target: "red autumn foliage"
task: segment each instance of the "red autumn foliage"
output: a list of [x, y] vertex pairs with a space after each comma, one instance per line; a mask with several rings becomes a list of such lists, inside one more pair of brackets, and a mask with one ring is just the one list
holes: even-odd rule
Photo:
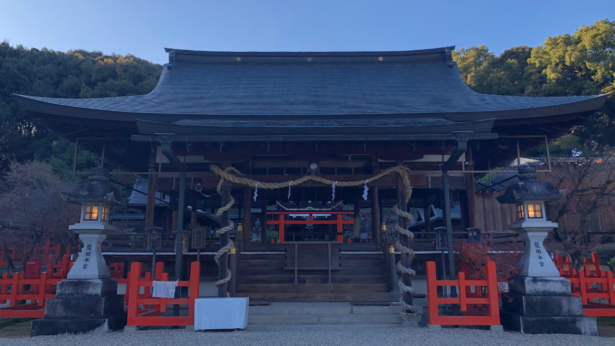
[[463, 240], [455, 243], [455, 250], [460, 261], [466, 263], [470, 268], [471, 275], [478, 275], [482, 279], [486, 278], [486, 262], [491, 261], [496, 262], [496, 267], [498, 282], [506, 281], [511, 277], [517, 274], [519, 261], [522, 255], [523, 248], [521, 244], [511, 243], [507, 243], [494, 245], [490, 245], [485, 241], [478, 243], [470, 242]]

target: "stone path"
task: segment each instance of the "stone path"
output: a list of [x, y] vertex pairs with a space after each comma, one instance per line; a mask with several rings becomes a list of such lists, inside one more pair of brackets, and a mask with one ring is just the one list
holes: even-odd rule
[[613, 340], [601, 337], [592, 337], [565, 335], [527, 335], [511, 332], [494, 332], [470, 329], [445, 329], [435, 331], [424, 328], [404, 328], [397, 325], [354, 325], [316, 326], [300, 325], [298, 326], [249, 326], [245, 331], [229, 332], [189, 332], [182, 330], [152, 330], [126, 334], [119, 332], [101, 335], [64, 335], [60, 336], [28, 338], [26, 332], [25, 338], [17, 339], [4, 339], [4, 332], [0, 328], [0, 344], [4, 346], [56, 345], [69, 346], [114, 346], [139, 345], [146, 346], [169, 345], [268, 345], [351, 345], [355, 346], [366, 345], [423, 345], [542, 345], [581, 345], [586, 346], [614, 344]]

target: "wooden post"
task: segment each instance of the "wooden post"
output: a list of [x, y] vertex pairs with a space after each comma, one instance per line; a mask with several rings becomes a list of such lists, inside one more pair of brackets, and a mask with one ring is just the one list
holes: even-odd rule
[[395, 264], [395, 250], [393, 245], [389, 245], [388, 250], [387, 248], [388, 257], [389, 279], [389, 285], [390, 283], [389, 291], [392, 292], [399, 292], [399, 286], [397, 280], [398, 280], [397, 276], [397, 272]]
[[262, 188], [261, 197], [261, 243], [265, 243], [267, 240], [267, 191], [263, 189]]
[[[227, 272], [229, 260], [229, 255], [227, 251], [220, 259], [219, 263], [220, 267], [219, 266], [218, 280], [222, 280], [227, 276]], [[230, 202], [230, 195], [231, 193], [230, 184], [228, 181], [224, 181], [221, 188], [221, 208]], [[230, 222], [229, 213], [230, 210], [223, 213], [220, 218], [220, 227], [222, 228], [227, 226]], [[222, 298], [227, 296], [227, 287], [228, 283], [218, 286], [218, 297]], [[228, 243], [228, 232], [227, 232], [220, 236], [220, 247], [225, 247]], [[224, 168], [230, 166], [230, 162], [224, 162]]]
[[191, 206], [191, 217], [190, 226], [192, 227], [196, 227], [198, 223], [198, 211], [197, 202], [194, 202]]
[[[376, 186], [372, 186], [368, 192], [371, 198], [372, 231], [372, 241], [377, 245], [381, 245], [381, 232], [380, 228], [381, 226], [379, 202], [379, 188]], [[373, 174], [375, 175], [379, 173], [378, 164], [376, 159], [373, 168]], [[385, 245], [388, 246], [388, 244]]]
[[424, 211], [425, 223], [424, 221], [425, 228], [424, 232], [432, 232], [431, 217], [431, 205], [427, 205], [424, 207]]
[[[338, 233], [337, 237], [337, 241], [339, 242], [343, 242], [343, 222], [342, 214], [337, 214], [337, 233]], [[340, 234], [341, 232], [342, 234]]]
[[172, 213], [172, 232], [176, 232], [177, 230], [178, 214], [178, 210], [174, 210]]
[[360, 238], [361, 222], [360, 207], [359, 205], [360, 201], [359, 197], [360, 198], [359, 194], [355, 191], [354, 202], [354, 219], [353, 232], [353, 236], [354, 240], [359, 240]]
[[[145, 229], [149, 228], [154, 227], [155, 205], [156, 191], [157, 179], [157, 175], [153, 174], [148, 174], [148, 185], [146, 205], [145, 220]], [[149, 172], [151, 173], [155, 172], [155, 163], [156, 155], [154, 151], [154, 153], [150, 152], [149, 165]]]
[[[194, 228], [198, 225], [198, 199], [192, 203], [191, 206], [191, 217], [190, 221], [191, 231], [194, 232]], [[198, 248], [197, 251], [197, 262], [201, 263], [200, 262], [200, 248]]]
[[237, 268], [237, 258], [236, 247], [232, 247], [229, 254], [230, 268], [230, 269], [232, 273], [231, 279], [229, 282], [230, 286], [229, 287], [229, 293], [234, 294], [236, 291]]
[[[231, 199], [231, 186], [229, 182], [225, 180], [220, 190], [220, 194], [221, 200], [220, 207], [223, 207], [229, 203]], [[221, 280], [225, 278], [228, 267], [228, 252], [220, 257], [220, 267], [218, 270], [218, 280]], [[220, 221], [220, 228], [226, 227], [231, 221], [229, 217], [229, 210], [228, 210], [221, 214]], [[228, 283], [218, 286], [218, 297], [222, 298], [226, 297]], [[224, 247], [228, 242], [228, 231], [220, 236], [220, 247]], [[230, 162], [224, 162], [224, 168], [228, 167], [230, 166]]]
[[[404, 196], [404, 189], [402, 179], [398, 174], [397, 194], [398, 204], [399, 209], [406, 212], [408, 211], [406, 196]], [[401, 257], [402, 265], [407, 268], [411, 268], [412, 260], [409, 255], [402, 252]], [[400, 234], [400, 239], [401, 245], [410, 248], [412, 244], [407, 236]], [[409, 305], [413, 305], [413, 298], [411, 294], [407, 292], [402, 292], [403, 300]], [[402, 276], [402, 282], [408, 286], [412, 286], [412, 279], [410, 275], [403, 273]], [[400, 216], [398, 219], [399, 226], [406, 229], [408, 225], [408, 220]], [[404, 165], [404, 160], [398, 160], [396, 165]], [[411, 313], [410, 310], [406, 312]]]
[[[469, 227], [476, 227], [475, 219], [476, 205], [475, 187], [474, 174], [472, 173], [465, 173], [467, 197], [467, 202], [469, 221]], [[468, 163], [467, 169], [471, 171], [474, 169], [473, 154], [472, 149], [472, 145], [468, 145], [466, 153], [466, 159]]]
[[243, 246], [244, 250], [250, 243], [251, 239], [251, 210], [252, 204], [251, 191], [251, 187], [244, 187], [244, 195], [243, 210], [244, 208], [243, 217]]
[[278, 243], [284, 243], [285, 239], [285, 216], [284, 214], [280, 214], [279, 217], [279, 234]]

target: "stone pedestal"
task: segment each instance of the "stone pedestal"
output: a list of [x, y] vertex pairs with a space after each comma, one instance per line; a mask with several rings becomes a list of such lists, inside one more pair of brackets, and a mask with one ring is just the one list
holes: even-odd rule
[[66, 279], [58, 283], [55, 299], [47, 300], [43, 319], [37, 319], [32, 322], [31, 336], [46, 335], [53, 335], [69, 333], [102, 333], [122, 329], [126, 324], [127, 317], [123, 310], [124, 304], [124, 297], [117, 294], [117, 281], [110, 277], [109, 271], [100, 249], [100, 245], [107, 235], [98, 230], [77, 230], [84, 246]]
[[47, 301], [44, 318], [32, 321], [31, 336], [64, 334], [65, 333], [102, 333], [122, 329], [126, 324], [126, 315], [123, 310], [124, 297], [117, 294], [117, 281], [110, 278], [105, 279], [63, 280], [58, 284], [56, 298]]
[[570, 282], [564, 278], [558, 277], [532, 277], [516, 276], [509, 279], [509, 295], [502, 295], [502, 302], [501, 323], [508, 329], [528, 334], [552, 334], [556, 333], [567, 334], [597, 335], [597, 326], [595, 317], [583, 316], [581, 297], [572, 296]]

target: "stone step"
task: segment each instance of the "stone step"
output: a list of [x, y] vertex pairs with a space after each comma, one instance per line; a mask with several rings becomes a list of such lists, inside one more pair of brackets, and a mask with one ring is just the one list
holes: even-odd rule
[[335, 284], [322, 283], [318, 284], [236, 284], [236, 293], [356, 293], [388, 292], [388, 284], [384, 283], [369, 283]]
[[252, 300], [274, 302], [397, 302], [400, 298], [400, 294], [396, 292], [377, 292], [375, 293], [236, 293], [232, 296], [241, 297], [248, 297]]
[[[284, 270], [283, 267], [251, 267], [239, 266], [238, 268], [239, 276], [244, 275], [294, 275], [294, 269]], [[383, 275], [387, 274], [387, 268], [383, 265], [380, 267], [342, 267], [341, 270], [332, 270], [332, 275]], [[328, 270], [300, 270], [299, 273], [303, 275], [328, 275]]]
[[[285, 275], [245, 275], [237, 277], [237, 284], [262, 284], [269, 283], [292, 284], [294, 281], [294, 273], [288, 273]], [[334, 284], [343, 283], [386, 283], [388, 277], [385, 275], [362, 275], [356, 274], [354, 275], [333, 275], [332, 280]], [[298, 282], [301, 284], [305, 284], [307, 279], [319, 279], [321, 283], [327, 283], [328, 279], [328, 275], [304, 275], [298, 274]]]
[[249, 316], [256, 315], [342, 315], [349, 314], [364, 315], [373, 314], [373, 315], [400, 314], [400, 306], [353, 306], [347, 303], [335, 304], [337, 303], [328, 303], [322, 304], [316, 303], [312, 304], [308, 303], [297, 303], [291, 304], [279, 303], [275, 303], [269, 306], [251, 306], [249, 312]]
[[402, 320], [400, 314], [385, 314], [373, 315], [367, 314], [363, 315], [359, 314], [333, 314], [325, 315], [309, 314], [303, 315], [285, 314], [283, 315], [249, 315], [249, 324], [257, 325], [258, 324], [264, 325], [279, 324], [401, 324]]

